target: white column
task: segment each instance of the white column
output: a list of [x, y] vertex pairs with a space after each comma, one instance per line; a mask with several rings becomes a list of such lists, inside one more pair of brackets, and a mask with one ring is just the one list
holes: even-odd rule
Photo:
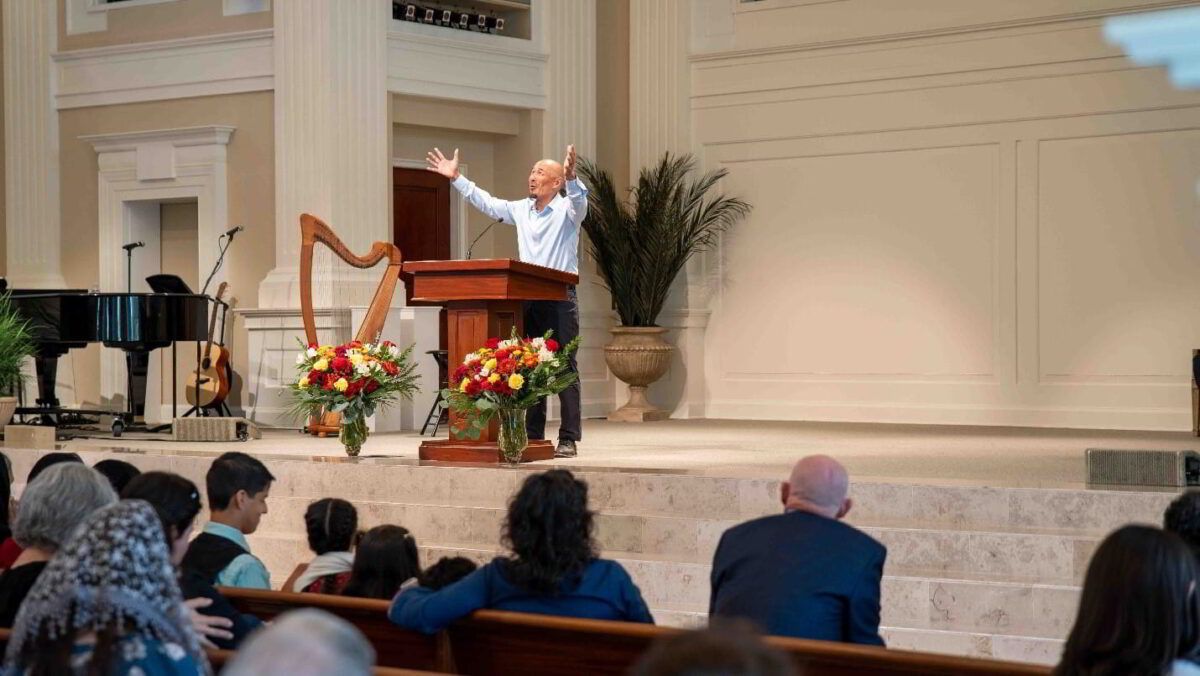
[[[543, 125], [543, 156], [561, 160], [568, 144], [574, 144], [581, 156], [595, 157], [597, 143], [605, 141], [596, 138], [596, 0], [554, 0], [543, 3], [543, 27], [548, 56], [545, 75], [547, 104]], [[587, 245], [585, 237], [581, 242], [579, 295], [581, 330], [584, 347], [579, 356], [582, 374], [603, 374], [582, 379], [583, 416], [604, 416], [613, 409], [613, 387], [608, 377], [601, 348], [609, 339], [608, 330], [612, 324], [609, 296], [598, 283], [599, 277], [594, 263], [587, 254]], [[557, 398], [551, 398], [549, 416], [557, 417]]]
[[[276, 189], [276, 266], [260, 287], [259, 307], [298, 308], [299, 215], [307, 211], [326, 221], [352, 252], [364, 254], [374, 240], [391, 240], [389, 211], [390, 169], [390, 127], [388, 113], [386, 39], [390, 5], [376, 0], [361, 0], [349, 8], [337, 0], [293, 0], [273, 3], [274, 14]], [[382, 271], [354, 271], [319, 247], [315, 262], [314, 305], [350, 305], [369, 296]]]
[[[630, 0], [630, 177], [635, 183], [641, 169], [656, 164], [665, 152], [683, 153], [692, 152], [690, 136], [690, 75], [688, 57], [691, 34], [689, 0]], [[703, 344], [708, 315], [708, 292], [704, 261], [698, 256], [685, 269], [675, 283], [658, 323], [669, 329], [667, 340], [678, 348], [669, 375], [649, 390], [651, 401], [673, 412], [673, 417], [704, 417], [704, 373]], [[623, 401], [626, 393], [619, 391], [616, 400]]]
[[52, 99], [52, 64], [50, 56], [56, 41], [56, 3], [43, 0], [3, 0], [4, 111], [4, 130], [6, 143], [5, 170], [7, 276], [11, 286], [30, 288], [66, 287], [61, 268], [61, 224], [60, 220], [58, 122]]
[[[387, 31], [390, 21], [390, 4], [381, 0], [288, 0], [274, 3], [275, 171], [276, 236], [275, 267], [259, 287], [259, 308], [241, 311], [249, 337], [249, 415], [263, 424], [296, 425], [287, 413], [293, 402], [286, 385], [294, 379], [295, 338], [304, 336], [299, 314], [299, 214], [309, 212], [327, 222], [351, 252], [365, 255], [374, 241], [390, 241], [391, 141], [387, 86]], [[382, 263], [367, 271], [353, 268], [333, 255], [325, 246], [315, 247], [313, 299], [320, 340], [330, 342], [348, 341], [354, 331], [353, 308], [368, 305], [384, 270]], [[384, 336], [396, 338], [401, 327], [388, 324]], [[403, 292], [398, 289], [393, 304], [403, 305]]]

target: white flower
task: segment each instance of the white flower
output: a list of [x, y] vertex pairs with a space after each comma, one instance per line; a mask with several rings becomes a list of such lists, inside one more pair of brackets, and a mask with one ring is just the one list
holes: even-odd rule
[[312, 358], [316, 357], [318, 353], [316, 349], [312, 347], [308, 347], [305, 353], [307, 357]]
[[396, 358], [400, 355], [402, 351], [399, 347], [395, 345], [388, 346], [388, 353], [392, 358]]
[[542, 337], [535, 337], [530, 341], [533, 349], [540, 351], [545, 345], [545, 339]]
[[555, 353], [543, 346], [538, 350], [538, 359], [539, 363], [545, 363], [553, 361], [555, 357]]
[[302, 353], [297, 355], [295, 362], [298, 366], [302, 364], [306, 361], [306, 356]]
[[505, 349], [513, 347], [519, 344], [520, 341], [517, 339], [510, 339], [499, 342], [498, 349]]
[[369, 376], [371, 371], [371, 367], [364, 363], [362, 363], [355, 367], [356, 373], [361, 376]]
[[464, 364], [467, 365], [471, 364], [480, 360], [481, 358], [478, 353], [473, 352], [466, 355], [463, 361]]
[[482, 377], [486, 377], [491, 374], [491, 369], [489, 369], [485, 367], [480, 370], [480, 374]]

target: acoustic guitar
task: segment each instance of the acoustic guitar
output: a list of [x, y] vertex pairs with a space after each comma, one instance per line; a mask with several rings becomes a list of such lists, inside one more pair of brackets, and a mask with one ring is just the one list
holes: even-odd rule
[[[186, 398], [189, 404], [201, 408], [214, 408], [220, 406], [230, 392], [230, 383], [228, 377], [228, 367], [230, 356], [228, 349], [214, 341], [215, 327], [218, 312], [214, 306], [205, 343], [195, 370], [190, 373], [186, 386]], [[227, 283], [221, 282], [216, 295], [216, 300], [220, 302], [227, 289]]]

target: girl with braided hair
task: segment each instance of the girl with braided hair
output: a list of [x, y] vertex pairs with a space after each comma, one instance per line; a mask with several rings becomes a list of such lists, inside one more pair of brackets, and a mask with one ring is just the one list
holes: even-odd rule
[[294, 591], [329, 594], [340, 594], [350, 579], [354, 556], [352, 549], [358, 537], [358, 520], [356, 508], [348, 501], [336, 498], [324, 498], [310, 504], [305, 514], [305, 521], [309, 546], [317, 556], [308, 564], [299, 564], [285, 583], [282, 591]]

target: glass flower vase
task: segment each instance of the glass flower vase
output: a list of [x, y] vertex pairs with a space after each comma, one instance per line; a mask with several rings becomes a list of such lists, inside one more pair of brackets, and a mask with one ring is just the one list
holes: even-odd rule
[[343, 416], [339, 436], [347, 455], [351, 457], [356, 457], [360, 454], [361, 450], [369, 435], [369, 431], [365, 417], [361, 416], [349, 421]]
[[499, 430], [497, 442], [501, 461], [505, 464], [514, 465], [519, 464], [528, 445], [528, 435], [526, 429], [526, 408], [500, 408], [498, 412]]

